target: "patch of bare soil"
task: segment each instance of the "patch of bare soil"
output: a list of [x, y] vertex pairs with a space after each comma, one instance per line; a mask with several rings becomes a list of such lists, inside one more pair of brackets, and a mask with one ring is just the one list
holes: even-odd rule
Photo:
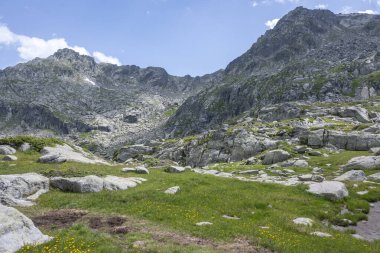
[[50, 229], [63, 228], [69, 227], [76, 222], [84, 222], [88, 224], [91, 229], [112, 234], [125, 234], [132, 232], [146, 233], [152, 235], [152, 238], [159, 243], [166, 243], [168, 242], [183, 246], [196, 246], [214, 250], [219, 252], [238, 253], [275, 253], [273, 251], [259, 247], [253, 244], [249, 240], [243, 239], [236, 239], [232, 242], [228, 243], [224, 242], [217, 242], [210, 240], [196, 237], [183, 233], [165, 230], [157, 226], [148, 223], [148, 222], [120, 216], [102, 215], [88, 214], [88, 212], [80, 210], [66, 209], [62, 210], [52, 211], [33, 217], [32, 219], [36, 226], [43, 227]]
[[52, 211], [38, 216], [32, 217], [32, 220], [36, 226], [40, 227], [44, 227], [50, 229], [63, 228], [67, 228], [69, 227], [84, 216], [88, 214], [88, 212], [82, 210], [66, 209], [64, 210]]

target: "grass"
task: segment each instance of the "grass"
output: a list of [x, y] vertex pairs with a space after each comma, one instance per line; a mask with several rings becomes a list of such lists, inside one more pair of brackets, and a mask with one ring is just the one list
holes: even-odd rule
[[15, 137], [10, 137], [0, 138], [0, 145], [9, 145], [18, 148], [24, 143], [29, 143], [36, 151], [40, 151], [43, 147], [50, 146], [54, 146], [57, 144], [63, 144], [63, 141], [60, 140], [55, 138], [42, 138], [30, 136], [13, 136]]
[[[351, 194], [348, 199], [338, 202], [333, 202], [311, 195], [305, 191], [305, 186], [289, 187], [272, 184], [263, 184], [197, 174], [189, 172], [178, 174], [169, 174], [160, 169], [151, 169], [150, 175], [135, 175], [149, 179], [138, 187], [122, 191], [81, 194], [77, 193], [65, 193], [54, 189], [40, 197], [37, 206], [30, 208], [30, 212], [44, 210], [71, 208], [88, 210], [93, 213], [126, 215], [141, 220], [147, 220], [161, 227], [222, 243], [230, 242], [236, 238], [244, 238], [255, 244], [281, 252], [380, 252], [380, 242], [370, 243], [353, 239], [349, 233], [338, 232], [322, 225], [321, 221], [325, 219], [331, 220], [338, 219], [341, 208], [345, 205], [354, 210], [359, 207], [366, 207], [367, 197], [356, 195], [353, 188], [349, 186]], [[75, 176], [92, 174], [126, 176], [126, 174], [120, 171], [121, 166], [91, 165], [68, 163], [52, 165], [34, 163], [39, 155], [32, 152], [28, 154], [17, 153], [19, 160], [12, 163], [17, 166], [9, 166], [9, 162], [0, 162], [0, 174], [8, 174], [30, 172], [37, 172], [47, 175], [56, 175]], [[47, 232], [53, 235], [61, 233], [60, 238], [74, 237], [75, 241], [82, 242], [86, 245], [104, 241], [104, 250], [97, 246], [95, 252], [128, 252], [125, 244], [128, 239], [95, 233], [80, 224], [67, 230]], [[310, 163], [315, 166], [331, 163], [334, 167], [346, 162], [354, 153], [348, 151], [328, 157], [312, 157]], [[310, 217], [316, 222], [312, 228], [294, 225], [291, 221], [297, 217]], [[180, 194], [166, 196], [163, 191], [178, 184], [181, 188]], [[330, 238], [319, 238], [308, 234], [314, 231], [328, 232], [334, 236]], [[159, 250], [152, 244], [152, 252], [183, 252], [177, 247]], [[365, 218], [365, 210], [359, 211], [351, 218], [355, 221]], [[210, 221], [214, 225], [207, 227], [199, 227], [194, 224], [201, 221]], [[55, 245], [62, 250], [63, 245], [53, 243], [32, 248], [36, 253], [42, 247]], [[240, 217], [240, 220], [229, 220], [221, 217], [226, 214]], [[378, 192], [378, 188], [371, 190], [374, 197]], [[197, 252], [198, 248], [192, 248], [187, 252]], [[262, 229], [261, 226], [268, 226], [270, 229]], [[354, 155], [363, 155], [361, 151]]]

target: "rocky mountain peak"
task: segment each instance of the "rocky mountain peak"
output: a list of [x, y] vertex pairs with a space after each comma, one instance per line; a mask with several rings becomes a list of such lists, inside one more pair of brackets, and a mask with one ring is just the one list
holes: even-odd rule
[[60, 49], [55, 53], [47, 59], [52, 59], [60, 61], [64, 61], [71, 64], [77, 69], [93, 70], [95, 68], [96, 64], [94, 58], [86, 55], [82, 55], [77, 52], [73, 50], [68, 48], [63, 48], [65, 49]]

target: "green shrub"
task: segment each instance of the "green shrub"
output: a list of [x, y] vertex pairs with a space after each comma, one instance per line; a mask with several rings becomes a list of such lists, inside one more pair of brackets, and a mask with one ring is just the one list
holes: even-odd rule
[[54, 146], [57, 144], [63, 144], [63, 141], [60, 140], [55, 138], [43, 138], [39, 137], [27, 136], [20, 135], [20, 136], [9, 137], [1, 138], [0, 141], [0, 145], [9, 145], [13, 147], [18, 148], [24, 143], [29, 143], [35, 150], [39, 152], [43, 147], [48, 146]]

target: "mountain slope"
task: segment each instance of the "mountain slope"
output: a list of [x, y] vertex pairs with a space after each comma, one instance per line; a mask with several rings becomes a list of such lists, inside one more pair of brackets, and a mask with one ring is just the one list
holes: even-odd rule
[[69, 49], [64, 49], [45, 59], [37, 59], [0, 71], [0, 126], [3, 134], [17, 134], [24, 133], [45, 134], [69, 135], [91, 148], [101, 145], [105, 146], [114, 145], [143, 138], [155, 133], [154, 129], [159, 127], [175, 108], [186, 98], [190, 95], [195, 94], [206, 86], [212, 84], [214, 79], [218, 79], [219, 73], [194, 78], [189, 76], [177, 77], [169, 75], [164, 69], [151, 67], [145, 69], [134, 66], [119, 66], [108, 64], [97, 64], [93, 58], [81, 55]]
[[218, 127], [225, 121], [248, 111], [254, 116], [259, 116], [261, 108], [267, 105], [288, 101], [330, 101], [351, 100], [355, 98], [367, 98], [376, 94], [380, 84], [379, 76], [376, 71], [380, 69], [379, 55], [380, 29], [380, 16], [363, 14], [337, 15], [327, 10], [311, 10], [299, 7], [282, 18], [273, 30], [267, 31], [247, 52], [230, 63], [224, 71], [225, 76], [220, 85], [201, 91], [198, 95], [189, 98], [168, 121], [165, 127], [167, 133], [171, 135], [186, 135], [212, 127]]

